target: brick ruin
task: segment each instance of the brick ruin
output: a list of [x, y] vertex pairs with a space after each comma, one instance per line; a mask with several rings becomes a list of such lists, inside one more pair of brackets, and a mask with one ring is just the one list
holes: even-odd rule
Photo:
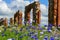
[[32, 12], [33, 16], [33, 20], [34, 22], [32, 23], [40, 24], [40, 3], [39, 2], [35, 2], [33, 3], [32, 3], [26, 6], [25, 9], [25, 20], [26, 22], [30, 21], [30, 12], [32, 8], [33, 10], [33, 14]]
[[22, 24], [22, 12], [18, 10], [14, 15], [14, 24], [18, 24], [18, 25]]
[[48, 23], [51, 24], [56, 25], [54, 26], [59, 26], [60, 24], [60, 18], [59, 20], [60, 16], [60, 0], [49, 0], [49, 8], [48, 13], [49, 11], [48, 16]]
[[10, 25], [14, 25], [14, 19], [12, 18], [10, 18]]
[[7, 29], [8, 25], [8, 19], [6, 17], [3, 22], [3, 24]]

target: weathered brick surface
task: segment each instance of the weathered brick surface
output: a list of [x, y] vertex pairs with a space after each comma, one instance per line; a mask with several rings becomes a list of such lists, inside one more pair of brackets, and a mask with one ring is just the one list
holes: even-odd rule
[[54, 6], [53, 4], [54, 8], [54, 24], [56, 27], [57, 23], [57, 19], [56, 21], [57, 17], [57, 0], [54, 0]]
[[30, 12], [32, 8], [33, 10], [33, 22], [34, 20], [36, 24], [40, 24], [40, 3], [39, 2], [35, 2], [33, 3], [32, 3], [25, 7], [25, 21], [29, 21], [30, 19]]
[[14, 19], [12, 18], [10, 18], [10, 25], [14, 25]]
[[9, 19], [5, 18], [3, 23], [5, 27], [8, 27], [8, 20]]
[[58, 25], [60, 25], [60, 0], [58, 0]]
[[17, 25], [22, 24], [22, 13], [23, 12], [19, 11], [15, 13], [14, 18], [14, 23], [19, 24]]
[[[48, 13], [49, 17], [48, 20], [49, 18], [48, 22], [54, 25], [58, 25], [56, 26], [60, 25], [60, 0], [49, 0], [49, 15]], [[50, 20], [53, 19], [55, 20]], [[52, 17], [52, 15], [53, 15], [53, 16]]]
[[22, 24], [22, 13], [23, 12], [19, 11], [18, 20], [19, 24]]

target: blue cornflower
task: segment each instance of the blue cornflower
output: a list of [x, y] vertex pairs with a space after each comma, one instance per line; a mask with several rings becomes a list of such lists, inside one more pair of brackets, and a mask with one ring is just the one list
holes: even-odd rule
[[23, 36], [20, 36], [20, 38], [23, 38]]
[[37, 37], [37, 35], [34, 35], [30, 37], [36, 39]]
[[34, 34], [34, 32], [30, 32], [30, 34]]
[[47, 25], [44, 25], [44, 27], [47, 27]]
[[3, 34], [2, 32], [2, 36], [5, 36], [4, 32]]
[[31, 36], [31, 34], [28, 34], [28, 36]]
[[31, 36], [31, 38], [36, 38], [33, 36]]
[[34, 26], [30, 27], [33, 29], [36, 29], [36, 27]]
[[20, 31], [24, 30], [22, 29], [24, 28], [20, 28]]
[[13, 37], [12, 40], [15, 40]]
[[38, 40], [37, 36], [35, 39], [36, 40]]
[[48, 27], [52, 27], [54, 25], [50, 24], [49, 23]]
[[32, 23], [30, 23], [30, 26], [32, 26]]
[[44, 29], [40, 27], [39, 29], [38, 27], [38, 30], [42, 30]]
[[33, 36], [31, 36], [31, 38], [36, 38]]
[[26, 25], [26, 21], [24, 21], [25, 26]]
[[26, 35], [31, 36], [31, 34], [29, 33]]
[[40, 24], [38, 24], [38, 27], [40, 27]]
[[55, 40], [54, 37], [50, 37], [50, 40]]
[[47, 31], [50, 32], [52, 31], [51, 28], [48, 28]]
[[44, 38], [44, 40], [48, 40], [48, 37], [47, 34]]

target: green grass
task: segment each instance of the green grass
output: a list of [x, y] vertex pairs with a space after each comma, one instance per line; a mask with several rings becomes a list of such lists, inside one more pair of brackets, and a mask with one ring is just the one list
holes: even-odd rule
[[[0, 29], [1, 30], [3, 31], [1, 32], [0, 33], [0, 40], [6, 40], [10, 38], [14, 38], [16, 40], [26, 40], [30, 39], [31, 40], [35, 40], [33, 39], [29, 36], [25, 36], [22, 38], [18, 38], [21, 36], [25, 34], [28, 34], [29, 33], [27, 29], [26, 31], [26, 27], [28, 26], [22, 26], [24, 29], [21, 31], [19, 31], [20, 27], [14, 28], [13, 27], [7, 28], [7, 30], [3, 33], [7, 36], [3, 36], [3, 38], [1, 34], [4, 30], [1, 26]], [[37, 36], [39, 40], [43, 40], [45, 35], [47, 34], [49, 40], [50, 38], [50, 37], [52, 34], [48, 32], [44, 32], [44, 34], [40, 35], [41, 30], [38, 30], [30, 29], [30, 31], [36, 33], [34, 32], [38, 32], [38, 35]], [[19, 34], [15, 35], [15, 31], [11, 32], [13, 30], [18, 30]], [[46, 29], [44, 28], [43, 26], [44, 30]], [[34, 35], [34, 34], [33, 33], [33, 35]], [[41, 36], [43, 37], [40, 37]]]

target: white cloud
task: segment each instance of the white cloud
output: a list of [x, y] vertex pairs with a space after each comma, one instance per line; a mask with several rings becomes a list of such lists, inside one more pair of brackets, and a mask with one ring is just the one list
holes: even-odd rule
[[0, 0], [1, 1], [3, 0]]
[[44, 24], [48, 25], [48, 9], [46, 5], [42, 4], [40, 4], [41, 14], [41, 25], [46, 25]]
[[24, 13], [24, 10], [25, 6], [29, 4], [30, 2], [29, 1], [19, 0], [15, 0], [11, 2], [11, 3], [7, 5], [4, 1], [0, 0], [0, 15], [3, 15], [1, 16], [6, 15], [7, 17], [7, 14], [11, 16], [15, 15], [13, 14], [18, 10], [22, 10]]
[[36, 1], [40, 1], [38, 0], [33, 0]]
[[45, 15], [43, 16], [48, 15], [48, 7], [46, 5], [42, 4], [40, 4], [40, 7], [42, 15]]
[[0, 13], [3, 14], [8, 14], [12, 12], [11, 9], [9, 9], [7, 5], [4, 1], [0, 1]]

